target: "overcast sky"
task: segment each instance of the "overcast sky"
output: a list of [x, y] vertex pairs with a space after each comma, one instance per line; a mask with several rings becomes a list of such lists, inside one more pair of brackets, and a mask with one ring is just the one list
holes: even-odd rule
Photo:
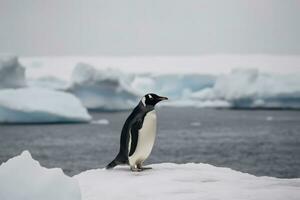
[[138, 0], [134, 1], [126, 0], [115, 1], [109, 0], [0, 0], [0, 52], [31, 56], [84, 55], [94, 56], [101, 55], [190, 55], [213, 54], [300, 54], [300, 0], [175, 0]]

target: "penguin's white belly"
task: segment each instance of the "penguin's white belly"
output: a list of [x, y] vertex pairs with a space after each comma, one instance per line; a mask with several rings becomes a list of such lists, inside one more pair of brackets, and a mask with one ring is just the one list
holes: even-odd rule
[[155, 110], [154, 110], [147, 113], [144, 119], [143, 125], [139, 132], [137, 145], [134, 153], [129, 158], [130, 165], [133, 166], [141, 163], [148, 158], [152, 150], [155, 141], [156, 133], [156, 115]]

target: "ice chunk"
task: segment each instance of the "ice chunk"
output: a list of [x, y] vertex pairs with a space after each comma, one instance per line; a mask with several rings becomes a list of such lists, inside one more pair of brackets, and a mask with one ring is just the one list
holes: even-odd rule
[[25, 88], [21, 89], [10, 89], [0, 90], [0, 123], [44, 123], [67, 122], [88, 122], [91, 118], [86, 109], [82, 105], [80, 101], [73, 95], [65, 92], [46, 90], [47, 89], [29, 88]]
[[25, 85], [25, 69], [19, 62], [17, 57], [13, 56], [7, 56], [1, 55], [0, 58], [0, 89], [7, 88], [13, 88], [24, 87]]
[[113, 170], [106, 170], [100, 169], [87, 171], [75, 176], [79, 183], [81, 190], [83, 200], [113, 199], [128, 199], [132, 200], [139, 199], [169, 199], [176, 200], [199, 199], [215, 199], [230, 200], [234, 199], [277, 200], [287, 199], [292, 200], [298, 200], [300, 195], [300, 179], [282, 179], [267, 177], [258, 177], [226, 168], [215, 167], [207, 164], [179, 164], [164, 163], [150, 166], [154, 169], [136, 173], [130, 172], [128, 168], [119, 167]]
[[83, 105], [89, 109], [110, 110], [126, 110], [132, 108], [136, 105], [139, 100], [140, 95], [136, 92], [130, 86], [130, 76], [124, 74], [119, 71], [115, 70], [97, 70], [93, 67], [87, 64], [79, 63], [75, 68], [72, 75], [72, 82], [70, 87], [68, 90], [78, 97], [82, 101]]
[[106, 119], [98, 119], [100, 120], [95, 120], [91, 121], [91, 124], [95, 124], [104, 125], [108, 125], [109, 123], [110, 122]]
[[235, 69], [230, 74], [222, 75], [217, 78], [216, 82], [212, 88], [207, 88], [191, 94], [191, 98], [200, 100], [201, 101], [213, 101], [220, 100], [227, 101], [231, 107], [240, 108], [300, 108], [300, 75], [273, 75], [261, 73], [256, 69]]
[[77, 180], [73, 178], [66, 176], [61, 169], [57, 168], [53, 169], [48, 169], [40, 166], [39, 162], [33, 160], [29, 152], [25, 151], [20, 155], [15, 157], [9, 160], [5, 163], [2, 163], [0, 167], [0, 199], [3, 200], [81, 200], [81, 195], [79, 186]]

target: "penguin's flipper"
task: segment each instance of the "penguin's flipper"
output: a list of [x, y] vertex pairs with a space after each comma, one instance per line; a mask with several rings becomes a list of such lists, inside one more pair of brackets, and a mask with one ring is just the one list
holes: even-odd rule
[[138, 138], [139, 129], [141, 129], [143, 121], [139, 120], [137, 121], [132, 125], [131, 130], [131, 142], [130, 147], [129, 156], [133, 155], [133, 154], [135, 151], [137, 146]]

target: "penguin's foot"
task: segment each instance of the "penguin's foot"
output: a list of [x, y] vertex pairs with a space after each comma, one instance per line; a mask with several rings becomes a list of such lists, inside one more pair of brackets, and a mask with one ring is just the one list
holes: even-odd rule
[[151, 167], [142, 167], [138, 169], [145, 170], [149, 170], [153, 168]]
[[143, 170], [148, 170], [153, 168], [151, 167], [144, 167], [140, 164], [138, 164], [137, 167], [138, 169]]
[[132, 172], [141, 172], [143, 170], [141, 169], [136, 166], [131, 166], [130, 168]]

